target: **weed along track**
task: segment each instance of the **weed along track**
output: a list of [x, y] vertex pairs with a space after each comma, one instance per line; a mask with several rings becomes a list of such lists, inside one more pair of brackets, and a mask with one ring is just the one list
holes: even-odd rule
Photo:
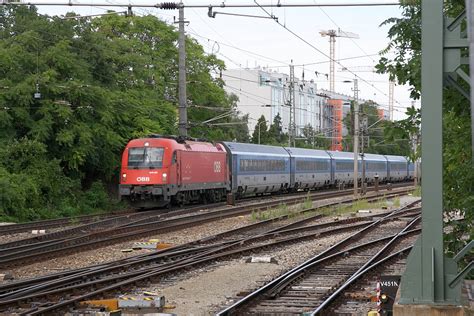
[[[396, 218], [417, 210], [406, 207], [395, 212], [389, 211], [378, 215], [383, 219], [376, 219], [371, 216], [363, 217], [345, 218], [338, 220], [329, 220], [312, 207], [308, 208], [309, 202], [278, 216], [254, 222], [244, 226], [166, 249], [106, 263], [5, 284], [0, 286], [0, 312], [20, 312], [35, 315], [67, 310], [82, 300], [114, 295], [127, 288], [129, 293], [138, 283], [142, 285], [198, 268], [212, 265], [219, 261], [237, 258], [250, 254], [284, 249], [296, 244], [313, 241], [330, 236], [347, 236], [357, 231], [365, 230], [369, 227], [388, 225]], [[347, 198], [342, 201], [321, 204], [320, 208], [339, 207], [342, 202], [350, 202], [352, 199]], [[383, 195], [368, 198], [376, 200], [380, 199]]]

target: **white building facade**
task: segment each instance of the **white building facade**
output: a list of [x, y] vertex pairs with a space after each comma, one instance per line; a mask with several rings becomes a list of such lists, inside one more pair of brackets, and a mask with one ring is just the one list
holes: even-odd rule
[[[263, 114], [267, 121], [267, 125], [271, 125], [275, 117], [279, 114], [282, 120], [283, 131], [287, 134], [290, 121], [290, 80], [289, 75], [269, 70], [257, 68], [255, 69], [241, 69], [229, 69], [222, 73], [222, 78], [225, 83], [225, 90], [238, 96], [239, 100], [237, 104], [238, 110], [243, 114], [249, 114], [249, 131], [252, 132], [256, 127], [257, 121]], [[295, 87], [295, 120], [297, 136], [300, 136], [304, 127], [308, 125], [312, 126], [314, 130], [321, 131], [324, 127], [323, 123], [325, 110], [327, 112], [327, 97], [317, 93], [317, 85], [312, 81], [306, 81], [295, 78], [294, 89]]]

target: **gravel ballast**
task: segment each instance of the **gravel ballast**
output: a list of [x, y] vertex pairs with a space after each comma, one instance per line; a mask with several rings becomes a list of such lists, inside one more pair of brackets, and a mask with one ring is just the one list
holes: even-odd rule
[[[258, 252], [259, 256], [265, 255], [273, 257], [278, 263], [246, 263], [244, 257], [232, 260], [224, 261], [199, 269], [177, 274], [145, 288], [136, 289], [127, 294], [138, 294], [144, 291], [153, 291], [165, 296], [167, 303], [176, 307], [167, 311], [179, 315], [208, 315], [212, 314], [223, 306], [231, 303], [238, 293], [244, 294], [260, 286], [346, 237], [350, 233], [343, 233], [338, 235], [307, 241], [268, 252], [264, 251]], [[249, 216], [240, 216], [235, 218], [225, 219], [179, 230], [171, 233], [159, 234], [145, 238], [141, 238], [97, 249], [33, 264], [22, 267], [10, 269], [5, 271], [13, 276], [15, 280], [29, 278], [65, 270], [103, 263], [151, 252], [151, 250], [137, 250], [130, 252], [122, 252], [123, 249], [131, 248], [134, 242], [155, 239], [177, 245], [250, 224], [256, 222]], [[399, 198], [402, 206], [418, 198], [407, 196]], [[339, 201], [344, 198], [333, 199], [313, 202], [314, 206], [331, 201]], [[351, 215], [347, 214], [328, 218], [323, 220], [332, 220]], [[372, 210], [369, 216], [388, 210]]]

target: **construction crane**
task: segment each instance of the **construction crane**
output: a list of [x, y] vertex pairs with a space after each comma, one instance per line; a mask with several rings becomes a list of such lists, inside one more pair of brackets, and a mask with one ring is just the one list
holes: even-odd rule
[[324, 30], [319, 32], [322, 37], [329, 36], [330, 48], [330, 90], [333, 94], [335, 91], [335, 47], [336, 37], [349, 38], [353, 38], [358, 39], [360, 35], [350, 32], [346, 32], [340, 29], [336, 30]]

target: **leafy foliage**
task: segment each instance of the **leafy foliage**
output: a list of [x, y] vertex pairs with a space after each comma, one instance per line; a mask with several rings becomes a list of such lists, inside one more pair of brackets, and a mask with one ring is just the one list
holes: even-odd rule
[[288, 142], [288, 135], [284, 133], [283, 134], [283, 129], [282, 120], [280, 114], [278, 113], [274, 118], [274, 119], [270, 127], [268, 133], [269, 138], [270, 136], [270, 143], [275, 145], [279, 145], [284, 144]]
[[[35, 6], [1, 6], [0, 11], [0, 143], [2, 161], [0, 163], [0, 217], [24, 220], [64, 215], [106, 208], [109, 199], [103, 186], [115, 187], [122, 149], [130, 139], [151, 134], [174, 134], [177, 129], [177, 33], [175, 28], [152, 16], [132, 17], [113, 15], [91, 19], [64, 19], [37, 14]], [[187, 48], [188, 104], [204, 106], [209, 110], [191, 108], [188, 115], [191, 121], [205, 121], [215, 116], [215, 109], [222, 108], [233, 113], [223, 121], [237, 123], [234, 127], [215, 126], [210, 130], [206, 125], [191, 128], [191, 136], [205, 134], [206, 138], [224, 140], [228, 139], [249, 140], [245, 122], [234, 109], [236, 98], [225, 94], [220, 78], [211, 76], [223, 69], [224, 64], [213, 55], [205, 55], [201, 46], [188, 37]]]
[[[392, 122], [380, 119], [379, 116], [376, 104], [370, 101], [364, 103], [359, 105], [360, 121], [361, 131], [363, 131], [364, 141], [364, 150], [366, 153], [409, 156], [409, 135], [405, 133], [405, 129], [403, 127], [397, 128], [400, 121], [396, 122]], [[353, 123], [352, 112], [353, 104], [351, 104], [351, 112], [345, 117], [343, 121], [348, 130], [348, 135], [343, 138], [343, 146], [346, 151], [353, 151]], [[363, 126], [362, 122], [365, 118], [367, 122], [365, 128], [361, 127]]]
[[376, 67], [377, 73], [388, 73], [390, 76], [390, 80], [395, 80], [400, 85], [408, 84], [410, 87], [410, 94], [412, 98], [417, 99], [420, 97], [421, 82], [421, 1], [417, 0], [413, 3], [402, 5], [402, 18], [390, 18], [384, 21], [380, 26], [388, 25], [392, 25], [387, 33], [391, 43], [381, 52], [384, 55], [390, 52], [396, 51], [396, 56], [392, 59], [385, 57], [381, 57]]
[[258, 120], [253, 133], [252, 136], [252, 143], [257, 144], [270, 144], [270, 135], [269, 137], [267, 122], [264, 115], [261, 115], [261, 116]]
[[331, 143], [330, 139], [325, 137], [324, 133], [319, 132], [313, 128], [309, 123], [302, 129], [302, 139], [296, 139], [296, 147], [315, 149], [319, 149], [326, 150], [330, 148]]
[[[471, 132], [470, 103], [462, 95], [452, 88], [444, 88], [443, 112], [443, 192], [445, 213], [448, 219], [453, 212], [465, 217], [463, 221], [452, 221], [448, 222], [454, 229], [445, 238], [448, 247], [447, 252], [456, 253], [465, 245], [467, 240], [472, 240], [474, 236], [474, 213], [472, 208], [474, 197], [473, 191], [474, 185], [474, 169], [472, 163]], [[415, 1], [406, 1], [403, 5], [403, 17], [387, 19], [383, 24], [392, 24], [389, 32], [390, 44], [382, 53], [393, 53], [395, 57], [391, 59], [382, 56], [377, 67], [380, 73], [387, 73], [400, 84], [408, 83], [411, 88], [411, 96], [418, 99], [421, 94], [421, 11], [420, 0]], [[408, 135], [418, 128], [420, 119], [420, 110], [408, 109], [409, 117], [395, 126], [394, 133], [400, 133]], [[449, 0], [445, 2], [445, 14], [451, 17], [456, 17], [464, 8], [464, 1]], [[423, 108], [430, 105], [422, 104]]]

